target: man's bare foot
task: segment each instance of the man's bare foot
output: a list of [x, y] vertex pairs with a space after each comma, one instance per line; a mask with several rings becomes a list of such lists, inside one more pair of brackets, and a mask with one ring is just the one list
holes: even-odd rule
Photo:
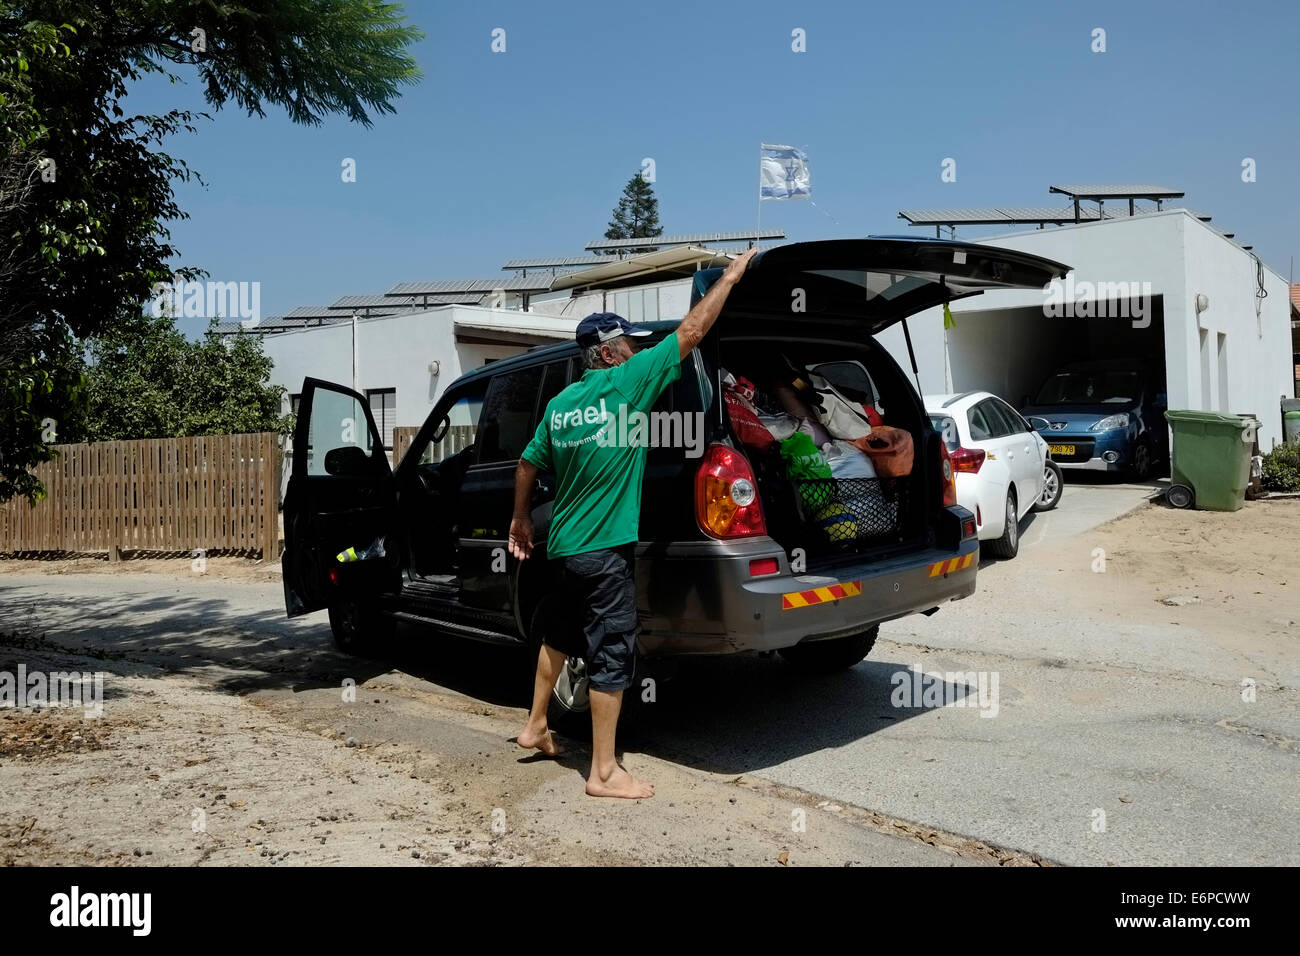
[[549, 729], [538, 732], [527, 728], [517, 736], [517, 742], [521, 748], [538, 750], [543, 754], [550, 757], [556, 757], [565, 753], [565, 748], [556, 742], [552, 733]]
[[631, 799], [653, 798], [655, 790], [653, 783], [635, 778], [622, 768], [616, 766], [614, 771], [608, 778], [603, 780], [593, 771], [586, 784], [586, 794], [598, 797], [615, 797]]

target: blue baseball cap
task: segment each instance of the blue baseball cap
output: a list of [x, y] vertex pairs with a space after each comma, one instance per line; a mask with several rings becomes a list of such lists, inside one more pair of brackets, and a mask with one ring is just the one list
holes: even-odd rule
[[614, 312], [592, 313], [579, 323], [576, 330], [576, 339], [579, 346], [585, 348], [603, 343], [623, 335], [639, 337], [650, 336], [653, 332], [643, 329], [639, 329]]

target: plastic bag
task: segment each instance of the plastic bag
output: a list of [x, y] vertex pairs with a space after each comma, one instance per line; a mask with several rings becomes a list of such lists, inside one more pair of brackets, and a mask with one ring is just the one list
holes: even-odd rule
[[752, 401], [755, 387], [746, 379], [736, 377], [724, 371], [722, 380], [725, 403], [730, 424], [737, 437], [744, 444], [764, 452], [775, 446], [777, 438], [764, 426]]
[[786, 465], [787, 476], [793, 480], [810, 479], [828, 479], [832, 477], [830, 466], [809, 435], [803, 432], [797, 432], [781, 443], [780, 454]]
[[852, 401], [839, 392], [827, 379], [817, 375], [809, 375], [818, 403], [816, 413], [819, 421], [831, 435], [838, 439], [851, 440], [862, 438], [870, 434], [872, 427], [882, 422], [875, 410]]
[[373, 540], [368, 546], [359, 550], [354, 546], [346, 549], [336, 555], [336, 560], [340, 563], [349, 563], [379, 559], [387, 556], [385, 537], [381, 535]]
[[778, 442], [790, 437], [798, 428], [799, 422], [787, 413], [769, 415], [760, 411], [758, 415], [759, 422]]
[[832, 476], [836, 479], [876, 478], [877, 474], [870, 458], [852, 442], [837, 440], [826, 445], [823, 449], [824, 456], [831, 470]]

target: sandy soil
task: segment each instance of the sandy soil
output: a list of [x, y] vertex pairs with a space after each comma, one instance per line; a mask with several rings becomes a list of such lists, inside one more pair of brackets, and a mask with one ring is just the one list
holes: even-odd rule
[[[428, 683], [394, 672], [364, 681], [348, 703], [339, 689], [275, 690], [237, 696], [134, 662], [71, 655], [42, 639], [0, 634], [0, 671], [22, 659], [30, 670], [104, 670], [110, 691], [103, 716], [92, 719], [66, 708], [0, 710], [0, 863], [7, 865], [519, 865], [557, 863], [577, 865], [705, 864], [724, 865], [1031, 865], [1036, 860], [745, 777], [725, 778], [638, 755], [630, 769], [656, 780], [657, 796], [644, 802], [594, 800], [581, 792], [590, 752], [578, 741], [563, 761], [540, 761], [509, 743], [522, 712], [428, 689]], [[791, 827], [796, 812], [809, 821], [801, 833]]]
[[46, 559], [15, 558], [0, 556], [0, 573], [65, 575], [75, 574], [132, 573], [190, 579], [198, 573], [224, 580], [258, 582], [279, 581], [281, 577], [280, 561], [266, 562], [260, 559], [231, 555], [211, 555], [204, 557], [201, 564], [196, 564], [196, 559], [187, 553], [158, 557], [149, 556], [131, 557], [113, 564], [104, 556], [61, 557]]
[[1144, 624], [1174, 624], [1194, 629], [1225, 647], [1252, 657], [1296, 660], [1300, 655], [1300, 561], [1296, 556], [1296, 542], [1300, 541], [1300, 498], [1248, 502], [1241, 511], [1230, 513], [1178, 510], [1156, 501], [1054, 548], [1024, 554], [1033, 570], [1030, 576], [1053, 608], [1084, 606], [1090, 616]]
[[[396, 671], [360, 682], [351, 702], [337, 688], [319, 685], [232, 695], [198, 674], [168, 674], [145, 655], [80, 657], [36, 634], [0, 634], [0, 672], [23, 660], [29, 670], [103, 670], [111, 675], [104, 716], [93, 720], [63, 709], [0, 710], [0, 862], [7, 864], [394, 864], [421, 865], [618, 864], [1025, 864], [1032, 859], [752, 778], [719, 776], [637, 753], [628, 769], [656, 780], [659, 795], [643, 804], [585, 799], [580, 789], [589, 754], [580, 742], [562, 762], [536, 761], [510, 745], [522, 712], [443, 689]], [[1069, 541], [1023, 554], [1016, 567], [1018, 587], [1039, 595], [1045, 607], [1088, 606], [1090, 615], [1137, 623], [1180, 624], [1259, 661], [1266, 681], [1270, 662], [1294, 661], [1300, 648], [1300, 565], [1292, 554], [1300, 533], [1300, 500], [1252, 502], [1234, 514], [1176, 511], [1154, 503]], [[278, 581], [278, 568], [241, 558], [209, 557], [205, 571], [216, 580]], [[109, 570], [106, 560], [0, 561], [0, 572], [74, 574]], [[191, 558], [122, 561], [117, 572], [192, 578]], [[806, 832], [793, 831], [790, 819], [801, 811], [809, 820]]]

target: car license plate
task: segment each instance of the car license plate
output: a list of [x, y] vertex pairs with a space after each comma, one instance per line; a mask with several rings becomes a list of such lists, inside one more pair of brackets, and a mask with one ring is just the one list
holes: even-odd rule
[[1072, 456], [1076, 454], [1076, 446], [1073, 444], [1053, 444], [1048, 447], [1052, 455], [1061, 455]]

